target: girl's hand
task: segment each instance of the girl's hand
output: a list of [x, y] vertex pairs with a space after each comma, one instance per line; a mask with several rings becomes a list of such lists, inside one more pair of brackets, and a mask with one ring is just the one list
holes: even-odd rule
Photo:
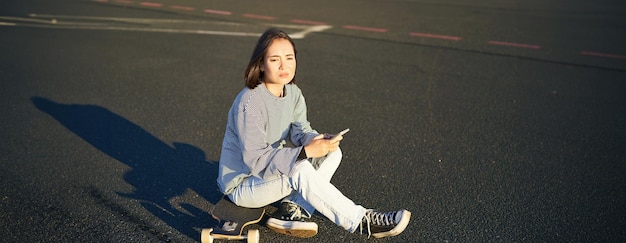
[[326, 155], [330, 152], [334, 152], [338, 149], [340, 142], [343, 138], [341, 135], [336, 136], [330, 139], [325, 139], [325, 135], [322, 134], [315, 137], [308, 145], [304, 147], [307, 157], [312, 158], [316, 158], [321, 157]]

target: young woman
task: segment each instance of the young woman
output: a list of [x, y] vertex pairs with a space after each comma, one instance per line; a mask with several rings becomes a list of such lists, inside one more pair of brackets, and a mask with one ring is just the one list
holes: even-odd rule
[[382, 213], [358, 205], [341, 193], [330, 181], [340, 163], [342, 155], [339, 145], [343, 137], [339, 135], [320, 134], [312, 129], [307, 119], [307, 110], [305, 100], [296, 83], [296, 50], [294, 42], [285, 32], [275, 29], [269, 29], [259, 38], [245, 73], [246, 86], [236, 97], [228, 114], [228, 120], [222, 148], [217, 182], [221, 191], [239, 206], [254, 208], [262, 207], [282, 199], [279, 209], [267, 222], [268, 227], [278, 232], [301, 237], [311, 237], [317, 233], [317, 224], [307, 221], [316, 210], [335, 223], [350, 232], [357, 232], [378, 238], [400, 234], [407, 227], [411, 213], [405, 210]]

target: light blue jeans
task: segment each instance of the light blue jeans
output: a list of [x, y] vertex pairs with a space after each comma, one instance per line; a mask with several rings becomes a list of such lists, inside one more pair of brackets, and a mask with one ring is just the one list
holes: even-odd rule
[[340, 148], [324, 157], [314, 159], [300, 163], [296, 166], [294, 175], [290, 178], [284, 175], [270, 179], [262, 179], [255, 177], [249, 177], [228, 196], [232, 201], [241, 206], [254, 208], [263, 207], [279, 200], [288, 201], [298, 204], [311, 216], [316, 210], [336, 224], [351, 232], [355, 232], [359, 227], [361, 221], [365, 214], [366, 209], [359, 205], [357, 205], [351, 200], [342, 194], [330, 181], [340, 163], [342, 156]]

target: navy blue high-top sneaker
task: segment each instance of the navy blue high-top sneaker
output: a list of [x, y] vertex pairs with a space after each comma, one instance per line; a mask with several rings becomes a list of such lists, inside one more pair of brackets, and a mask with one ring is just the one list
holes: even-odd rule
[[307, 222], [311, 217], [299, 205], [289, 202], [282, 202], [277, 212], [273, 214], [267, 222], [267, 227], [278, 233], [303, 238], [308, 238], [317, 234], [318, 230], [318, 225], [314, 222]]
[[361, 233], [378, 238], [398, 235], [405, 230], [410, 220], [411, 214], [408, 210], [402, 210], [383, 213], [374, 210], [368, 209], [363, 219], [361, 225]]

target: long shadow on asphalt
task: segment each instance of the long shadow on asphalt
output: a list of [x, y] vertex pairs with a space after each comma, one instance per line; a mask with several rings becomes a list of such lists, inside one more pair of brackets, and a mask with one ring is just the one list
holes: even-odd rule
[[[171, 146], [163, 142], [137, 125], [103, 107], [94, 105], [60, 104], [45, 98], [34, 97], [30, 99], [38, 109], [50, 115], [64, 126], [99, 150], [132, 168], [132, 170], [124, 174], [124, 178], [127, 182], [135, 187], [135, 191], [128, 194], [117, 192], [122, 196], [139, 201], [143, 207], [172, 227], [193, 239], [199, 239], [198, 228], [205, 228], [212, 225], [211, 218], [206, 211], [188, 203], [182, 202], [176, 207], [172, 205], [171, 201], [178, 199], [189, 190], [193, 190], [213, 205], [223, 196], [216, 190], [217, 166], [217, 161], [207, 161], [203, 151], [189, 144], [175, 143]], [[164, 240], [170, 237], [157, 232], [144, 225], [139, 225], [143, 230], [147, 230]]]

